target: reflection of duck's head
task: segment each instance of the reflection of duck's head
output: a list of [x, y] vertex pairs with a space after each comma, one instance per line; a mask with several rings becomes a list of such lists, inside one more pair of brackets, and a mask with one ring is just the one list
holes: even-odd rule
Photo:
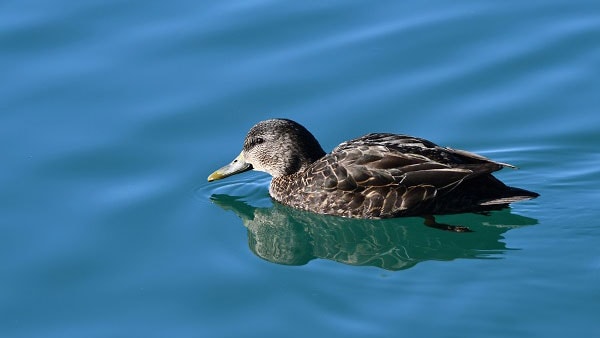
[[210, 198], [214, 203], [226, 210], [233, 210], [243, 222], [248, 231], [248, 241], [251, 251], [257, 256], [274, 263], [288, 265], [303, 265], [315, 258], [311, 253], [308, 234], [304, 230], [299, 223], [293, 221], [292, 216], [283, 212], [272, 212], [272, 208], [256, 208], [249, 205], [238, 198], [226, 195], [214, 195]]
[[248, 241], [250, 249], [258, 256], [272, 262], [287, 265], [304, 265], [314, 258], [311, 248], [310, 239], [306, 231], [303, 229], [301, 224], [292, 220], [290, 216], [284, 213], [274, 213], [266, 212], [266, 208], [258, 209], [257, 207], [253, 221], [244, 223], [248, 230]]
[[364, 266], [374, 266], [389, 270], [399, 270], [411, 267], [422, 261], [433, 260], [451, 260], [461, 258], [486, 258], [495, 257], [507, 250], [502, 234], [512, 228], [538, 223], [532, 219], [513, 214], [506, 210], [495, 212], [490, 216], [468, 214], [449, 216], [453, 223], [459, 222], [468, 226], [476, 232], [466, 234], [462, 233], [453, 233], [425, 227], [420, 218], [405, 218], [386, 220], [358, 220], [319, 215], [287, 207], [277, 203], [268, 208], [255, 208], [235, 197], [224, 195], [213, 195], [210, 200], [225, 209], [234, 211], [242, 220], [248, 231], [249, 248], [258, 256], [273, 263], [289, 265], [302, 265], [315, 258], [322, 258], [336, 261], [346, 264]]

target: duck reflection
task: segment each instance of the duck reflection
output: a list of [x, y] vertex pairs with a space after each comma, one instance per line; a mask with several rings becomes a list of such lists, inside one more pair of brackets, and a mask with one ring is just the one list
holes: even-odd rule
[[211, 196], [211, 201], [226, 210], [232, 210], [242, 221], [248, 232], [248, 240], [251, 251], [259, 257], [274, 263], [289, 265], [303, 265], [316, 258], [327, 259], [350, 265], [363, 266], [373, 266], [388, 270], [400, 270], [409, 268], [422, 261], [433, 260], [445, 261], [461, 258], [495, 258], [508, 249], [502, 239], [502, 234], [513, 228], [536, 224], [536, 220], [513, 214], [507, 209], [494, 212], [488, 216], [471, 214], [462, 214], [448, 217], [469, 227], [474, 232], [462, 233], [443, 231], [424, 226], [422, 218], [400, 218], [381, 220], [350, 219], [332, 216], [324, 216], [295, 209], [276, 203], [269, 207], [254, 207], [242, 201], [240, 197], [218, 194]]

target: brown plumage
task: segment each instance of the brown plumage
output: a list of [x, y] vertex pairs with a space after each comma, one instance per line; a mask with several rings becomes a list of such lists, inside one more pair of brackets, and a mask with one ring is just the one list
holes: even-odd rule
[[383, 133], [373, 133], [340, 144], [330, 154], [325, 154], [318, 142], [310, 132], [294, 121], [283, 119], [273, 119], [258, 123], [248, 133], [241, 154], [230, 164], [218, 170], [209, 177], [209, 181], [222, 178], [251, 169], [265, 171], [273, 176], [269, 190], [270, 194], [276, 201], [293, 207], [318, 213], [357, 218], [382, 218], [484, 211], [502, 208], [513, 202], [538, 197], [537, 193], [507, 186], [490, 174], [511, 165], [494, 161], [473, 153], [439, 146], [429, 141], [411, 136]]

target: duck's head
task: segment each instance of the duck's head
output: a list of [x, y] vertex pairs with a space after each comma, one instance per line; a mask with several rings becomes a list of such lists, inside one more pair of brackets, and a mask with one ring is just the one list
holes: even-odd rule
[[290, 175], [303, 170], [313, 162], [325, 155], [324, 151], [313, 135], [301, 125], [291, 120], [285, 119], [271, 119], [260, 122], [252, 127], [245, 138], [242, 151], [232, 162], [214, 172], [208, 177], [208, 181], [216, 180], [247, 171], [252, 169], [265, 172], [275, 177]]

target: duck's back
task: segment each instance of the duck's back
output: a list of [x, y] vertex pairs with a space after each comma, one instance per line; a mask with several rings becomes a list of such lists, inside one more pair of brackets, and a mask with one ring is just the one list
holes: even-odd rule
[[315, 162], [305, 170], [292, 175], [273, 178], [270, 189], [271, 195], [281, 203], [318, 213], [360, 218], [380, 218], [479, 211], [502, 208], [512, 202], [537, 197], [536, 193], [516, 188], [508, 187], [490, 174], [509, 165], [497, 162], [469, 152], [442, 147], [423, 139], [403, 135], [375, 133], [342, 143], [331, 152]]

